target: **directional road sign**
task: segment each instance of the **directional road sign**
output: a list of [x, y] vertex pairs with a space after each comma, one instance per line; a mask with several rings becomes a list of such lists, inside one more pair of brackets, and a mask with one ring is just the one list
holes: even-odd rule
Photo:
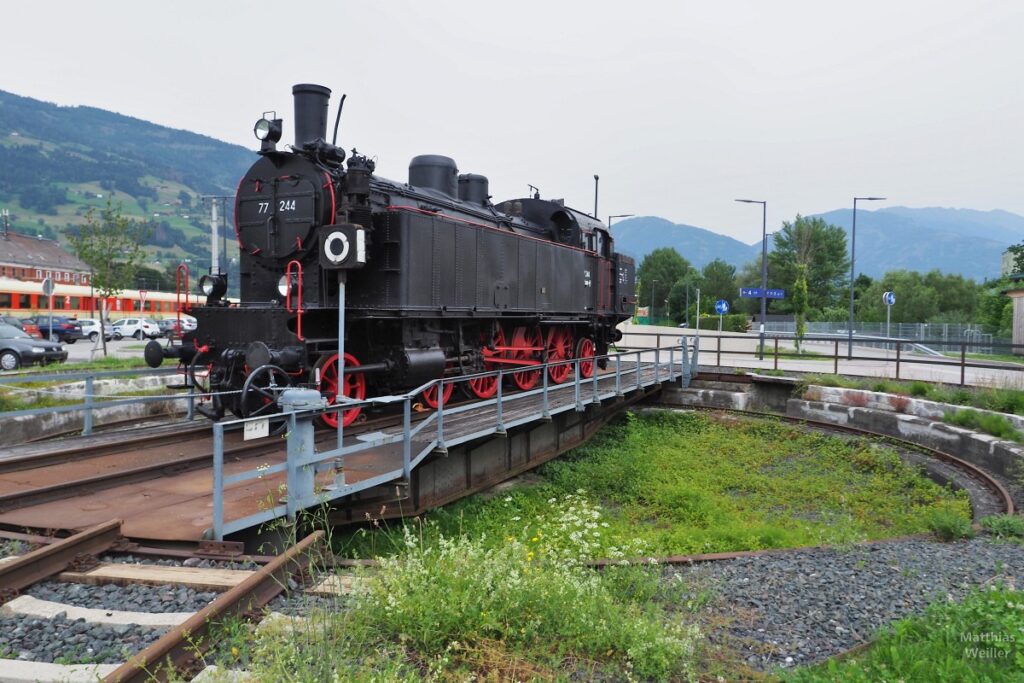
[[781, 289], [769, 288], [765, 290], [761, 288], [740, 288], [740, 296], [744, 298], [760, 298], [762, 297], [770, 299], [781, 299], [785, 298], [785, 290]]
[[715, 306], [715, 310], [719, 315], [723, 315], [728, 313], [730, 309], [728, 301], [724, 300], [717, 300]]
[[885, 291], [882, 296], [883, 301], [887, 306], [891, 306], [895, 304], [895, 296], [894, 292], [890, 291]]

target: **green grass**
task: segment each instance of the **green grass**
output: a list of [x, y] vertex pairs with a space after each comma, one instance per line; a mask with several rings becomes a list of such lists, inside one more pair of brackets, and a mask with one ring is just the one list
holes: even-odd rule
[[973, 537], [973, 530], [971, 521], [951, 510], [945, 509], [937, 509], [930, 512], [927, 518], [927, 522], [930, 529], [939, 539], [948, 542]]
[[1003, 515], [991, 515], [984, 518], [980, 521], [981, 526], [989, 533], [999, 538], [1010, 539], [1017, 539], [1024, 538], [1024, 517], [1017, 515]]
[[602, 535], [601, 511], [580, 495], [568, 495], [553, 502], [545, 515], [527, 521], [533, 535], [524, 537], [514, 524], [496, 539], [466, 534], [449, 536], [427, 533], [428, 522], [416, 521], [402, 528], [399, 550], [359, 577], [353, 596], [311, 610], [294, 629], [270, 629], [250, 638], [233, 636], [230, 649], [221, 653], [222, 663], [241, 662], [256, 680], [334, 681], [496, 680], [690, 680], [700, 631], [688, 622], [689, 612], [677, 609], [681, 594], [661, 585], [659, 567], [625, 564], [598, 570], [585, 565], [590, 546]]
[[1024, 436], [1005, 416], [991, 413], [982, 413], [969, 409], [962, 409], [955, 412], [947, 412], [944, 416], [945, 422], [977, 431], [982, 431], [1002, 439], [1018, 442], [1024, 441]]
[[[836, 544], [929, 531], [928, 516], [935, 510], [946, 510], [970, 521], [968, 499], [944, 489], [903, 463], [893, 449], [866, 441], [815, 433], [763, 419], [720, 420], [703, 414], [653, 411], [624, 417], [603, 430], [589, 444], [539, 469], [536, 483], [520, 486], [501, 496], [476, 496], [428, 514], [427, 536], [462, 534], [498, 541], [514, 529], [516, 538], [531, 538], [534, 531], [526, 520], [544, 518], [559, 499], [580, 491], [602, 511], [602, 539], [586, 550], [594, 558], [611, 555], [628, 545], [649, 555], [662, 555]], [[354, 556], [382, 555], [401, 548], [401, 527], [392, 530], [364, 529], [339, 540], [339, 552]]]
[[989, 590], [975, 590], [960, 603], [939, 602], [930, 606], [924, 614], [897, 621], [883, 630], [866, 653], [841, 661], [832, 660], [816, 666], [782, 673], [783, 680], [794, 683], [907, 681], [954, 681], [966, 683], [986, 683], [998, 681], [1024, 681], [1024, 594], [1005, 586], [991, 586]]

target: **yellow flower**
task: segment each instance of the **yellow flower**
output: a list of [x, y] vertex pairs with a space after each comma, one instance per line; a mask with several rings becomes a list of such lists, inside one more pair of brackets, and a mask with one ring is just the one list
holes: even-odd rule
[[536, 543], [539, 540], [537, 536], [535, 536], [531, 538], [531, 542], [532, 542]]
[[238, 648], [234, 646], [232, 646], [231, 651], [232, 656], [236, 658], [239, 656], [239, 652], [240, 652]]

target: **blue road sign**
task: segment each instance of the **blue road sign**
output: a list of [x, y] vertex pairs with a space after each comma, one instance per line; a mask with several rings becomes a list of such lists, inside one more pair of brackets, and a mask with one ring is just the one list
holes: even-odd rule
[[744, 298], [760, 298], [762, 297], [770, 299], [781, 299], [785, 298], [785, 290], [772, 288], [764, 290], [760, 288], [740, 288], [740, 296]]
[[883, 301], [887, 306], [891, 306], [895, 304], [895, 296], [894, 292], [890, 291], [885, 291], [882, 296]]
[[717, 300], [715, 306], [715, 310], [719, 315], [723, 315], [728, 313], [730, 309], [728, 302], [725, 300]]

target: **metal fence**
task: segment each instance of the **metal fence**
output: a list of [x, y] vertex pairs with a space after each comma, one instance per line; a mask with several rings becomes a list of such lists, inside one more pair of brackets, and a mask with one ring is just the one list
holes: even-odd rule
[[84, 421], [82, 435], [87, 436], [93, 433], [96, 410], [147, 403], [186, 400], [186, 417], [191, 421], [194, 417], [194, 403], [199, 396], [190, 385], [186, 394], [139, 396], [111, 396], [95, 392], [96, 380], [143, 376], [163, 376], [179, 374], [180, 370], [175, 368], [155, 369], [146, 368], [134, 370], [59, 372], [40, 373], [36, 372], [0, 374], [0, 389], [6, 389], [6, 394], [22, 393], [36, 395], [51, 393], [44, 387], [23, 388], [16, 386], [26, 384], [83, 382], [82, 401], [77, 403], [71, 401], [65, 405], [42, 407], [32, 407], [19, 410], [0, 412], [0, 419], [82, 412]]
[[[995, 338], [992, 334], [984, 332], [980, 324], [944, 323], [895, 323], [855, 322], [853, 330], [856, 343], [865, 346], [894, 349], [893, 340], [910, 341], [926, 345], [941, 353], [959, 352], [962, 343], [971, 344], [973, 353], [993, 354], [994, 345], [1009, 344], [1010, 340]], [[849, 326], [848, 322], [807, 322], [807, 335], [843, 336], [848, 334]], [[795, 335], [795, 322], [768, 321], [765, 325], [766, 333], [790, 335]]]

